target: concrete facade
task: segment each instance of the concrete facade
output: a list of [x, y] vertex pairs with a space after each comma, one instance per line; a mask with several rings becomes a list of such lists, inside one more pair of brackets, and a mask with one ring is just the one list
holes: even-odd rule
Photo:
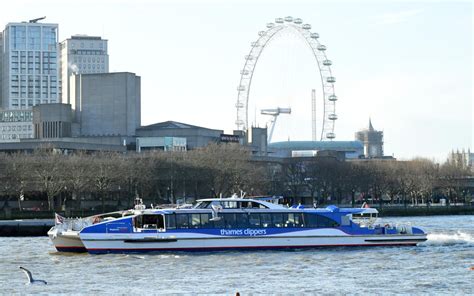
[[108, 41], [96, 36], [79, 35], [75, 35], [60, 43], [60, 70], [61, 92], [61, 102], [66, 103], [71, 103], [70, 98], [69, 85], [71, 75], [76, 74], [99, 73], [109, 73]]
[[68, 104], [55, 103], [57, 104], [44, 104], [33, 107], [33, 114], [34, 136], [35, 139], [56, 138], [71, 137], [72, 119], [72, 113], [71, 106]]
[[141, 119], [140, 104], [141, 98], [140, 77], [132, 73], [127, 73], [82, 74], [72, 76], [70, 85], [72, 108], [75, 109], [73, 120], [79, 124], [79, 136], [134, 136], [136, 131], [140, 126]]
[[187, 150], [191, 150], [200, 147], [204, 147], [212, 143], [216, 143], [220, 142], [220, 137], [223, 132], [222, 130], [217, 130], [200, 127], [174, 121], [167, 121], [138, 128], [136, 134], [139, 137], [169, 137], [186, 138], [187, 146]]

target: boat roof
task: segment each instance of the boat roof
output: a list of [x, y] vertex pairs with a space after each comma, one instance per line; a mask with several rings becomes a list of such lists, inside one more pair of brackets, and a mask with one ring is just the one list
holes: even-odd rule
[[[261, 204], [265, 206], [270, 209], [285, 209], [286, 207], [282, 205], [278, 204], [271, 203], [264, 200], [252, 198], [246, 198], [231, 197], [227, 198], [212, 198], [200, 199], [196, 201], [199, 202], [211, 202], [215, 201], [220, 202], [253, 202]], [[271, 199], [266, 199], [269, 200]]]

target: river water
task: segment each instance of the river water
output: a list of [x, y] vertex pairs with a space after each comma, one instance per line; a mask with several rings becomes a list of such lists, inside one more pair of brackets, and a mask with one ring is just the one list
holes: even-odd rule
[[[239, 291], [241, 295], [256, 294], [322, 294], [326, 295], [355, 294], [420, 294], [438, 295], [454, 294], [461, 295], [474, 294], [474, 263], [474, 215], [469, 216], [392, 217], [382, 220], [393, 223], [409, 222], [429, 232], [428, 241], [415, 247], [340, 248], [286, 251], [260, 251], [201, 253], [183, 253], [140, 255], [98, 255], [57, 253], [47, 237], [19, 238], [0, 238], [0, 295], [21, 294], [134, 294], [222, 294], [233, 295]], [[35, 278], [46, 280], [49, 285], [25, 285], [26, 278], [18, 266], [23, 266], [31, 270]]]

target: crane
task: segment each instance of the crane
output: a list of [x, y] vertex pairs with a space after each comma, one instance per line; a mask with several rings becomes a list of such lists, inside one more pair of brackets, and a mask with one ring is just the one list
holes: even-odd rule
[[34, 19], [29, 20], [29, 23], [36, 23], [41, 20], [43, 20], [47, 17], [45, 16], [43, 17], [42, 17]]
[[270, 121], [270, 131], [268, 137], [268, 142], [271, 142], [272, 137], [277, 118], [280, 114], [291, 114], [291, 108], [282, 108], [278, 107], [274, 109], [262, 109], [261, 112], [262, 115], [268, 115], [272, 116], [272, 119]]

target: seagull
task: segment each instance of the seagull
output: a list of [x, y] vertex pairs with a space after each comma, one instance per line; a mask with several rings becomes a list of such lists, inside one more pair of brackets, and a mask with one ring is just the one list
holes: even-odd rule
[[42, 280], [37, 280], [33, 279], [31, 272], [27, 269], [23, 267], [20, 266], [19, 268], [25, 273], [28, 279], [28, 283], [26, 284], [42, 284], [46, 285], [47, 283], [46, 281]]

